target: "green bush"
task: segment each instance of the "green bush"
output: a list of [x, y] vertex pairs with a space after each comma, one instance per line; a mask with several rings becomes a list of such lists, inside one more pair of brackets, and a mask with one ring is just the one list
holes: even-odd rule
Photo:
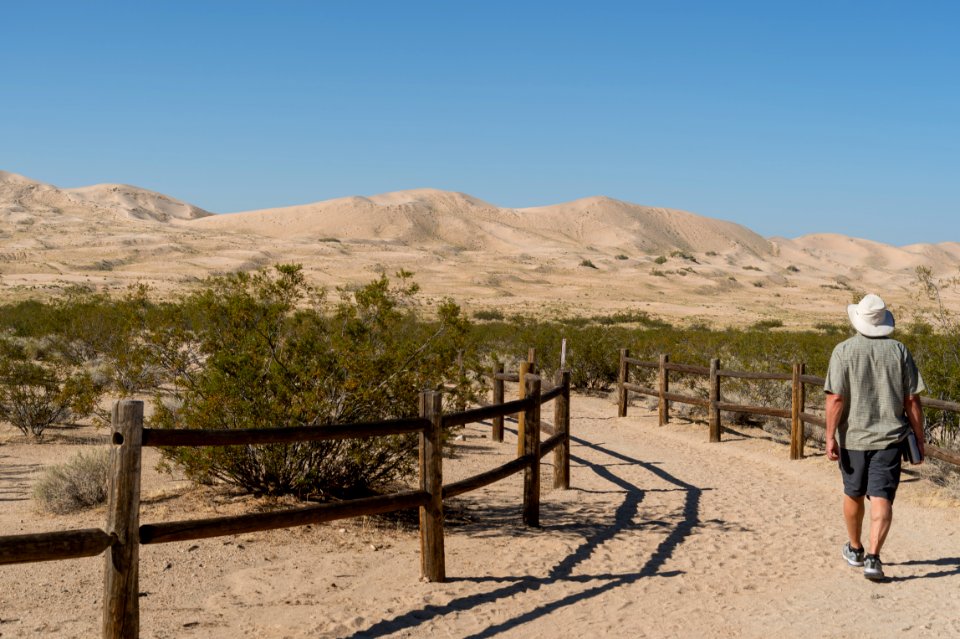
[[42, 438], [45, 430], [52, 425], [66, 423], [89, 416], [96, 406], [101, 390], [86, 372], [71, 372], [66, 365], [56, 362], [43, 364], [31, 361], [0, 358], [0, 420], [9, 422], [26, 436], [31, 434], [38, 440]]
[[693, 255], [687, 252], [680, 250], [675, 250], [670, 253], [671, 257], [677, 257], [682, 259], [688, 261], [695, 263], [699, 263]]
[[108, 449], [99, 449], [85, 454], [81, 452], [63, 464], [53, 466], [45, 470], [41, 478], [34, 487], [32, 495], [44, 511], [59, 514], [68, 513], [94, 507], [106, 502], [110, 467], [110, 453]]
[[661, 265], [667, 262], [667, 257], [661, 255], [657, 257], [654, 261], [655, 264]]
[[[403, 272], [396, 287], [385, 276], [353, 291], [339, 290], [340, 300], [329, 314], [324, 312], [324, 298], [308, 286], [298, 265], [278, 265], [275, 270], [213, 278], [202, 290], [180, 301], [176, 328], [152, 339], [174, 392], [172, 396], [158, 395], [152, 424], [161, 428], [218, 429], [301, 426], [378, 421], [417, 415], [419, 391], [457, 379], [456, 355], [467, 348], [468, 324], [451, 301], [441, 304], [436, 322], [421, 322], [412, 311], [412, 297], [417, 289]], [[168, 449], [166, 459], [182, 467], [190, 478], [203, 482], [221, 480], [258, 494], [289, 494], [319, 498], [368, 492], [408, 476], [416, 463], [415, 435], [279, 445]]]
[[777, 319], [764, 319], [766, 320], [761, 320], [753, 324], [751, 327], [754, 330], [767, 330], [773, 328], [779, 328], [784, 326], [783, 320]]
[[589, 318], [589, 321], [603, 325], [628, 324], [635, 323], [645, 327], [656, 328], [663, 328], [671, 326], [668, 322], [653, 317], [645, 311], [619, 311], [609, 315], [596, 315]]
[[474, 312], [473, 315], [474, 319], [485, 321], [502, 321], [505, 317], [502, 311], [495, 309], [482, 309]]

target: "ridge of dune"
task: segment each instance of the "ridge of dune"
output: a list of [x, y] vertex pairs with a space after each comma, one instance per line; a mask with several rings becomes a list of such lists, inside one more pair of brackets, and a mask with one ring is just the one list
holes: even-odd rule
[[771, 243], [743, 226], [674, 209], [648, 207], [599, 196], [548, 206], [513, 209], [496, 206], [467, 194], [430, 189], [416, 189], [363, 197], [355, 196], [289, 207], [241, 212], [202, 219], [198, 226], [287, 238], [309, 235], [359, 240], [390, 240], [413, 244], [448, 243], [462, 248], [483, 249], [547, 244], [651, 252], [678, 249], [693, 251], [728, 251], [742, 249], [757, 255], [770, 254]]
[[138, 219], [165, 221], [172, 219], [190, 220], [209, 216], [213, 214], [196, 206], [157, 192], [134, 186], [122, 184], [98, 184], [85, 187], [63, 189], [63, 192], [97, 206], [115, 207]]
[[188, 220], [213, 215], [203, 209], [166, 195], [135, 186], [115, 184], [101, 184], [78, 188], [64, 189], [10, 172], [0, 171], [0, 215], [21, 214], [15, 219], [22, 224], [29, 217], [47, 222], [58, 219], [69, 220], [86, 219], [92, 221], [132, 219], [166, 222], [173, 219]]
[[604, 196], [594, 196], [554, 205], [519, 209], [524, 215], [541, 219], [557, 233], [577, 242], [612, 248], [631, 248], [649, 252], [676, 249], [701, 252], [714, 251], [720, 252], [740, 248], [759, 255], [769, 254], [771, 250], [770, 242], [747, 228], [735, 223], [702, 216], [682, 210], [644, 206]]
[[[855, 238], [833, 233], [816, 233], [802, 236], [789, 241], [792, 246], [803, 252], [829, 263], [848, 268], [865, 268], [895, 271], [912, 270], [931, 261], [931, 257], [950, 255], [949, 249], [937, 249], [932, 245], [915, 245], [911, 247], [900, 247], [861, 238]], [[960, 244], [951, 258], [954, 261], [960, 258]]]
[[[431, 189], [416, 189], [369, 196], [352, 196], [287, 207], [230, 213], [191, 222], [191, 227], [259, 234], [277, 239], [306, 239], [331, 238], [335, 239], [397, 242], [413, 246], [444, 245], [464, 249], [514, 248], [537, 241], [522, 229], [516, 227], [509, 210], [500, 208], [467, 194]], [[502, 231], [509, 229], [516, 237]]]

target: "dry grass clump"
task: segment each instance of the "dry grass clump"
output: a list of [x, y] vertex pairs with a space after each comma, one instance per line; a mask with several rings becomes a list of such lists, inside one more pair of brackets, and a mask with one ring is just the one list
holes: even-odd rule
[[65, 463], [53, 466], [46, 470], [43, 476], [34, 488], [33, 495], [42, 510], [57, 514], [69, 513], [94, 507], [105, 502], [107, 498], [108, 475], [110, 464], [109, 449], [99, 449], [86, 454], [81, 452]]

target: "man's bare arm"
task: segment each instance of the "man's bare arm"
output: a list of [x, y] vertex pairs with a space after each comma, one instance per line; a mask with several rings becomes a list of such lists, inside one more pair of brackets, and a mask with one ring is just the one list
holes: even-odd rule
[[832, 393], [827, 393], [825, 405], [826, 427], [826, 454], [828, 459], [835, 462], [839, 457], [839, 444], [836, 438], [836, 433], [842, 417], [844, 405], [843, 396]]

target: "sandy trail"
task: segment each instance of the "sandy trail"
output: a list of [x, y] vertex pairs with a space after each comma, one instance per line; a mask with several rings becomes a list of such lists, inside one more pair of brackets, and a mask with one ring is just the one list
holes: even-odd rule
[[[785, 446], [770, 441], [762, 431], [726, 432], [722, 444], [708, 444], [705, 426], [680, 423], [658, 428], [655, 415], [633, 406], [628, 418], [615, 418], [616, 405], [607, 399], [573, 396], [572, 490], [543, 492], [540, 530], [520, 526], [520, 478], [512, 478], [454, 501], [449, 508], [446, 543], [447, 584], [419, 583], [419, 547], [413, 532], [357, 522], [141, 548], [142, 637], [515, 637], [600, 636], [661, 637], [934, 637], [960, 636], [960, 544], [958, 508], [939, 499], [931, 484], [906, 474], [898, 500], [894, 525], [883, 554], [889, 581], [872, 584], [839, 557], [843, 534], [836, 467], [818, 454], [790, 463]], [[0, 568], [0, 637], [97, 635], [102, 559]], [[515, 454], [515, 440], [496, 445], [487, 438], [488, 426], [472, 425], [453, 459], [444, 462], [448, 482], [503, 462]], [[144, 508], [143, 521], [173, 518], [175, 506], [159, 501]], [[93, 513], [69, 526], [96, 525], [103, 513]], [[48, 517], [37, 530], [67, 523]], [[4, 516], [2, 532], [17, 532]], [[541, 470], [550, 477], [549, 455]]]

